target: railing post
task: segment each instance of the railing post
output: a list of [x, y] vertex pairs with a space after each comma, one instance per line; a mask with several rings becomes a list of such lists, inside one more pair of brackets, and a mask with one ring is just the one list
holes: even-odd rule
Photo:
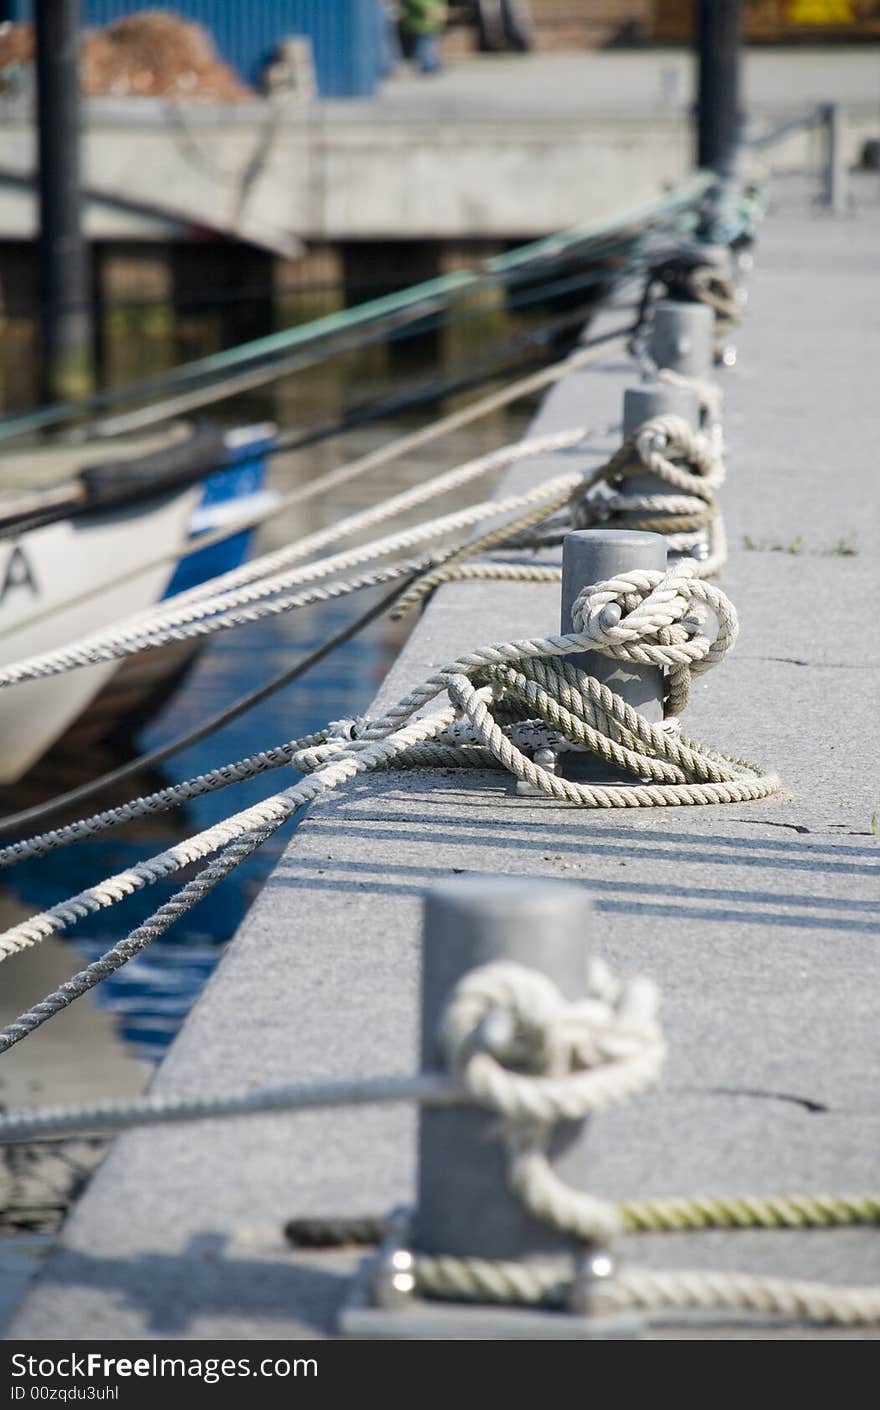
[[833, 102], [822, 105], [821, 111], [824, 133], [823, 203], [832, 215], [843, 215], [848, 208], [847, 171], [844, 153], [844, 119], [841, 103]]
[[736, 156], [741, 122], [739, 102], [739, 63], [742, 44], [742, 0], [700, 0], [698, 7], [698, 43], [697, 162], [700, 167], [714, 169], [722, 179], [731, 177]]
[[37, 91], [40, 306], [41, 358], [41, 395], [46, 401], [63, 400], [88, 393], [92, 382], [91, 357], [92, 353], [88, 246], [82, 230], [80, 180], [80, 116], [78, 82], [79, 0], [38, 0], [35, 9]]

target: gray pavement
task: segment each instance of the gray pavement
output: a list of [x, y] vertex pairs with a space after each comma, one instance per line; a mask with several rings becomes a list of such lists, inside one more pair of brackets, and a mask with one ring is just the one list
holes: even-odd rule
[[[696, 91], [696, 62], [687, 49], [657, 48], [653, 49], [487, 56], [455, 62], [428, 80], [408, 70], [384, 84], [374, 100], [325, 103], [321, 108], [328, 121], [345, 120], [355, 109], [373, 121], [497, 121], [505, 116], [515, 121], [581, 120], [598, 116], [612, 118], [643, 113], [687, 116]], [[798, 48], [746, 48], [743, 63], [743, 94], [746, 110], [757, 117], [787, 118], [819, 103], [836, 100], [880, 118], [880, 68], [875, 45]]]
[[[687, 717], [687, 731], [731, 752], [772, 762], [785, 780], [782, 795], [759, 804], [605, 815], [517, 797], [504, 776], [446, 771], [368, 778], [310, 812], [250, 913], [157, 1075], [157, 1092], [200, 1092], [300, 1078], [409, 1071], [416, 1060], [419, 898], [433, 881], [466, 871], [564, 878], [586, 886], [595, 900], [594, 947], [621, 971], [649, 973], [662, 987], [670, 1058], [662, 1088], [594, 1120], [592, 1188], [605, 1195], [875, 1190], [878, 1140], [876, 864], [880, 840], [871, 833], [878, 792], [870, 751], [876, 727], [877, 644], [871, 605], [878, 591], [875, 504], [878, 232], [876, 212], [840, 221], [788, 211], [765, 224], [736, 368], [724, 373], [730, 478], [722, 494], [732, 551], [723, 584], [741, 610], [742, 636], [733, 657], [700, 681]], [[284, 1249], [281, 1226], [292, 1214], [376, 1213], [412, 1197], [415, 1120], [409, 1110], [367, 1110], [134, 1132], [116, 1142], [11, 1326], [9, 1336], [55, 1338], [327, 1336], [357, 1259], [347, 1254], [301, 1256]], [[655, 1236], [627, 1242], [626, 1257], [658, 1266], [737, 1268], [851, 1282], [880, 1282], [880, 1240], [869, 1230], [811, 1233]], [[554, 629], [559, 611], [554, 587], [461, 584], [438, 593], [379, 693], [381, 704], [397, 697], [429, 670], [477, 643]], [[547, 398], [535, 429], [589, 421], [600, 430], [590, 458], [601, 459], [633, 368], [623, 363], [570, 377]], [[569, 453], [519, 467], [507, 483], [531, 481], [573, 461]], [[797, 1331], [784, 1336], [865, 1336]]]

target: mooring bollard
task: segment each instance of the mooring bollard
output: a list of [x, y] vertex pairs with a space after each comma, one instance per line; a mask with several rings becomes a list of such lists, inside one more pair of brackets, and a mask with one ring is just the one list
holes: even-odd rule
[[[573, 630], [571, 613], [575, 600], [585, 586], [610, 579], [618, 574], [639, 569], [665, 571], [667, 564], [666, 541], [661, 534], [624, 530], [576, 530], [566, 535], [563, 544], [561, 612], [561, 630], [567, 634]], [[614, 659], [594, 651], [573, 654], [565, 658], [571, 664], [600, 680], [653, 723], [659, 723], [663, 717], [664, 679], [662, 669]], [[634, 783], [632, 776], [624, 774], [593, 754], [566, 750], [559, 757], [560, 771], [565, 778], [594, 782]]]
[[[661, 383], [627, 388], [624, 393], [623, 420], [623, 436], [625, 440], [631, 436], [647, 421], [657, 416], [671, 414], [681, 417], [695, 430], [699, 429], [701, 421], [701, 409], [698, 395], [693, 388]], [[637, 496], [669, 493], [669, 487], [658, 477], [647, 473], [643, 475], [625, 476], [617, 492], [624, 498], [628, 493]]]
[[[643, 1333], [641, 1317], [628, 1313], [603, 1314], [596, 1295], [615, 1273], [610, 1250], [562, 1232], [552, 1221], [534, 1217], [510, 1187], [510, 1133], [499, 1113], [464, 1103], [447, 1106], [422, 1106], [419, 1115], [417, 1208], [399, 1209], [391, 1215], [380, 1251], [363, 1264], [339, 1318], [344, 1336], [372, 1339], [635, 1339]], [[576, 1003], [590, 993], [591, 902], [586, 890], [566, 882], [501, 876], [472, 876], [442, 883], [426, 895], [423, 915], [421, 1007], [421, 1068], [428, 1075], [448, 1068], [440, 1029], [458, 984], [473, 972], [496, 962], [511, 962], [551, 981], [563, 1000]], [[488, 1276], [494, 1266], [528, 1282], [531, 1270], [550, 1270], [564, 1292], [557, 1305], [531, 1305], [528, 1298], [480, 1296], [463, 1284], [460, 1298], [452, 1286], [437, 1297], [420, 1284], [418, 1270], [428, 1263], [448, 1270], [460, 1260], [457, 1278], [479, 1264]], [[586, 1120], [557, 1121], [545, 1154], [562, 1185], [589, 1190]], [[481, 1044], [508, 1053], [512, 1018], [504, 1007], [487, 1013], [478, 1030]]]
[[[584, 890], [567, 884], [505, 877], [473, 877], [442, 884], [427, 894], [424, 915], [422, 997], [422, 1068], [432, 1072], [444, 1066], [438, 1029], [444, 1008], [458, 980], [473, 969], [497, 960], [515, 961], [548, 975], [567, 999], [581, 998], [587, 991], [590, 902]], [[499, 1134], [499, 1116], [467, 1106], [445, 1109], [423, 1109], [420, 1115], [418, 1193], [412, 1243], [416, 1252], [509, 1260], [575, 1251], [575, 1241], [532, 1217], [508, 1186], [506, 1147]], [[561, 1124], [553, 1146], [554, 1165], [561, 1177], [576, 1187], [586, 1188], [588, 1169], [584, 1122]]]
[[[657, 416], [671, 414], [682, 417], [695, 430], [699, 428], [701, 415], [699, 398], [696, 390], [688, 386], [679, 386], [672, 383], [657, 382], [628, 388], [624, 392], [623, 415], [623, 436], [625, 440], [647, 421]], [[657, 481], [652, 477], [644, 477], [655, 488]], [[631, 485], [636, 486], [639, 481], [633, 480]]]
[[711, 378], [714, 362], [714, 333], [715, 317], [712, 308], [703, 303], [666, 300], [659, 300], [655, 306], [647, 351], [658, 368], [697, 378]]

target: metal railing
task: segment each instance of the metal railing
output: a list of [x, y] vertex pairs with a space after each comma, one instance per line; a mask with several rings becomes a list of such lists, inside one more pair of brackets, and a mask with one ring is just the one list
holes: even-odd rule
[[749, 139], [747, 145], [753, 152], [767, 151], [790, 136], [820, 128], [824, 135], [820, 172], [821, 180], [820, 202], [832, 214], [842, 214], [849, 208], [850, 200], [847, 165], [844, 153], [844, 141], [846, 120], [842, 105], [838, 102], [828, 102], [820, 105], [771, 129], [770, 131]]

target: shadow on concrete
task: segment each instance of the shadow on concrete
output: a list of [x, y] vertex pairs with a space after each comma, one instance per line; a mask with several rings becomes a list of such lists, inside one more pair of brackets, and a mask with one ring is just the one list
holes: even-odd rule
[[[187, 1248], [179, 1255], [150, 1253], [128, 1258], [101, 1257], [61, 1246], [49, 1261], [40, 1278], [40, 1287], [64, 1286], [78, 1289], [84, 1299], [83, 1322], [91, 1315], [86, 1309], [89, 1289], [118, 1294], [117, 1306], [143, 1313], [148, 1331], [169, 1337], [185, 1336], [194, 1320], [206, 1315], [245, 1319], [258, 1317], [304, 1323], [322, 1335], [335, 1331], [336, 1312], [349, 1287], [349, 1276], [302, 1262], [293, 1252], [288, 1260], [274, 1260], [226, 1254], [227, 1235], [206, 1230], [193, 1236]], [[89, 1335], [101, 1338], [100, 1320], [91, 1327]]]
[[[880, 859], [880, 847], [809, 843], [798, 840], [753, 839], [722, 835], [665, 832], [644, 828], [581, 827], [577, 813], [568, 824], [512, 818], [476, 823], [455, 813], [425, 812], [420, 829], [413, 827], [413, 813], [382, 810], [373, 821], [359, 813], [311, 814], [310, 828], [393, 841], [407, 840], [432, 844], [444, 840], [472, 840], [482, 847], [508, 847], [519, 842], [531, 848], [542, 845], [583, 854], [587, 844], [591, 855], [712, 865], [823, 872], [845, 876], [877, 876]], [[425, 827], [443, 829], [446, 838], [431, 837]], [[481, 808], [480, 803], [468, 801], [469, 814]]]
[[[880, 920], [874, 922], [824, 914], [820, 916], [794, 915], [761, 910], [746, 910], [745, 906], [762, 900], [782, 905], [846, 907], [849, 903], [835, 899], [815, 902], [812, 898], [768, 895], [763, 897], [751, 892], [725, 892], [732, 905], [727, 908], [710, 908], [659, 902], [594, 898], [596, 913], [618, 913], [710, 922], [730, 922], [784, 928], [842, 931], [873, 936], [880, 936]], [[420, 899], [433, 881], [472, 871], [482, 875], [486, 869], [406, 867], [396, 866], [384, 860], [375, 866], [347, 861], [342, 864], [343, 871], [381, 871], [382, 879], [372, 877], [350, 882], [341, 872], [313, 875], [304, 872], [294, 876], [273, 875], [273, 886], [293, 889], [380, 895], [407, 895]], [[625, 890], [622, 884], [598, 882], [582, 876], [566, 876], [564, 880], [583, 885], [593, 892], [605, 889]], [[394, 871], [409, 871], [425, 879], [419, 883], [388, 879]], [[702, 889], [678, 886], [677, 896], [686, 897]], [[557, 874], [550, 872], [529, 872], [536, 878], [559, 879]], [[493, 874], [502, 873], [504, 869], [493, 869]]]

